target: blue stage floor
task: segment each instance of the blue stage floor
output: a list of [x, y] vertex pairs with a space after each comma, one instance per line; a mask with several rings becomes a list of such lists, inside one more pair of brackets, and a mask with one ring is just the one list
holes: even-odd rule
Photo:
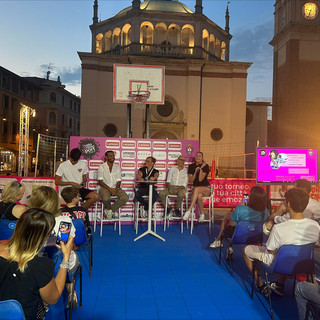
[[[244, 264], [240, 247], [234, 247], [234, 277], [231, 276], [225, 264], [218, 265], [218, 250], [208, 248], [214, 237], [209, 238], [208, 225], [195, 226], [193, 236], [186, 228], [182, 235], [178, 225], [172, 225], [163, 233], [163, 226], [158, 226], [157, 232], [167, 240], [164, 242], [150, 235], [134, 242], [136, 235], [131, 225], [122, 226], [122, 236], [109, 225], [104, 225], [103, 230], [103, 237], [99, 236], [99, 227], [94, 235], [93, 268], [93, 278], [89, 278], [86, 247], [80, 251], [80, 260], [83, 266], [83, 307], [73, 311], [72, 319], [143, 320], [163, 319], [172, 320], [179, 319], [183, 320], [190, 319], [199, 320], [212, 319], [270, 319], [267, 299], [257, 293], [250, 299], [248, 292], [250, 285], [249, 273]], [[272, 296], [276, 319], [298, 319], [295, 301], [291, 294], [292, 280], [288, 280], [286, 286], [286, 294], [283, 298]], [[146, 230], [146, 224], [139, 228], [139, 234]], [[214, 233], [218, 232], [217, 226]]]

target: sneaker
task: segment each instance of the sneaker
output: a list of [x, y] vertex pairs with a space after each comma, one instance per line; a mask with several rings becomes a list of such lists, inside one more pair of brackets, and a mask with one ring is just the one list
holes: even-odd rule
[[198, 221], [199, 223], [203, 223], [204, 222], [205, 216], [204, 214], [200, 214]]
[[268, 287], [266, 282], [263, 282], [263, 285], [260, 287], [257, 286], [257, 288], [260, 293], [261, 294], [266, 297], [268, 297], [268, 296], [271, 292], [269, 288]]
[[214, 242], [210, 244], [210, 247], [213, 248], [219, 248], [221, 243], [221, 247], [223, 247], [223, 243], [219, 240], [215, 240]]
[[189, 218], [191, 214], [191, 211], [187, 210], [184, 215], [183, 218], [183, 220], [187, 221]]
[[266, 224], [265, 222], [263, 225], [263, 233], [268, 236], [270, 235], [271, 230], [267, 229]]
[[110, 209], [105, 209], [104, 211], [104, 215], [108, 220], [109, 218], [109, 220], [113, 218], [113, 211]]
[[181, 213], [179, 209], [175, 209], [174, 214], [175, 217], [180, 218], [181, 218]]
[[284, 286], [279, 284], [277, 281], [275, 282], [271, 282], [270, 285], [271, 290], [275, 293], [280, 296], [283, 296], [284, 294]]

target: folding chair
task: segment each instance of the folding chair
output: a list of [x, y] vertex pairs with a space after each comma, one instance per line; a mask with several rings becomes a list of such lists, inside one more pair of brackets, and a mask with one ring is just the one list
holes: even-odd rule
[[[166, 227], [169, 227], [170, 223], [171, 220], [175, 221], [179, 221], [180, 219], [181, 229], [181, 233], [183, 233], [183, 224], [184, 206], [182, 201], [181, 212], [181, 217], [169, 217], [167, 214], [167, 209], [170, 199], [170, 198], [175, 199], [177, 198], [177, 195], [173, 195], [169, 194], [166, 197], [165, 209], [164, 218], [164, 232], [166, 229]], [[188, 193], [186, 193], [185, 195], [186, 205], [186, 209], [188, 206]]]
[[[209, 224], [209, 231], [211, 236], [212, 226], [213, 221], [214, 223], [214, 189], [212, 186], [210, 189], [211, 191], [209, 196], [207, 197], [203, 197], [203, 202], [208, 201], [208, 219], [206, 219], [202, 222], [208, 222]], [[192, 209], [191, 218], [191, 227], [190, 232], [192, 235], [194, 223], [194, 220], [199, 220], [195, 218], [194, 208]]]
[[72, 221], [74, 226], [76, 230], [75, 235], [74, 244], [79, 247], [80, 246], [88, 246], [89, 266], [90, 274], [90, 278], [92, 278], [92, 274], [93, 256], [93, 239], [92, 235], [87, 235], [84, 223], [85, 222], [81, 219], [73, 219]]
[[[223, 240], [226, 240], [227, 244], [227, 251], [230, 245], [238, 245], [259, 244], [261, 245], [263, 241], [263, 222], [251, 221], [239, 221], [236, 226], [233, 234], [231, 238], [228, 238], [223, 236], [220, 243], [219, 260], [219, 265], [221, 262], [222, 248]], [[231, 254], [228, 254], [228, 259], [230, 270], [231, 277], [233, 275], [232, 264], [232, 259]]]
[[6, 300], [4, 301], [0, 301], [0, 317], [1, 319], [12, 320], [25, 320], [25, 317], [24, 312], [21, 305], [18, 301], [14, 300]]
[[262, 265], [264, 270], [266, 282], [268, 286], [268, 300], [269, 302], [271, 319], [275, 319], [274, 318], [271, 299], [270, 295], [271, 289], [268, 277], [269, 274], [280, 274], [289, 276], [293, 276], [294, 280], [293, 289], [293, 295], [294, 295], [296, 276], [298, 274], [307, 274], [307, 281], [309, 276], [312, 280], [315, 266], [314, 257], [314, 243], [309, 244], [301, 245], [285, 245], [281, 246], [276, 255], [272, 265], [269, 266], [257, 260], [254, 261], [252, 273], [252, 287], [251, 298], [253, 297], [254, 283], [254, 276], [255, 270], [258, 270], [259, 265]]

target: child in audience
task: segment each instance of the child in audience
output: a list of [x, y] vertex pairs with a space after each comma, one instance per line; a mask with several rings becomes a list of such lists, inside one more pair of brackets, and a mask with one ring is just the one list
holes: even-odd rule
[[60, 212], [61, 216], [67, 216], [71, 218], [72, 219], [78, 218], [83, 220], [85, 225], [87, 234], [91, 234], [91, 231], [89, 217], [87, 210], [83, 207], [78, 205], [79, 199], [79, 191], [77, 188], [73, 187], [65, 187], [61, 192], [61, 196], [66, 203], [66, 206], [61, 209]]

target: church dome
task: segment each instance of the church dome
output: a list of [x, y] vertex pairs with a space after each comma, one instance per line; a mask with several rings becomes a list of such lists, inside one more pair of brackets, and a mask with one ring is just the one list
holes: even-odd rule
[[[188, 13], [192, 15], [193, 11], [189, 9], [186, 5], [182, 3], [177, 0], [146, 0], [140, 4], [140, 8], [141, 10], [150, 11], [160, 11], [164, 12], [181, 13]], [[133, 6], [131, 6], [122, 10], [117, 14], [119, 15], [125, 13], [131, 10]]]

